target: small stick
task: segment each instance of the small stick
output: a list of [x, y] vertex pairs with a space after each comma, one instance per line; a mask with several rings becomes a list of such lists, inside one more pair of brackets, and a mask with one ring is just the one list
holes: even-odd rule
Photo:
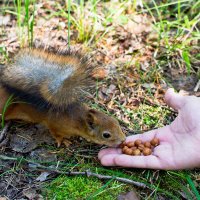
[[0, 141], [1, 143], [3, 139], [7, 133], [7, 131], [10, 125], [10, 122], [6, 123], [6, 124], [3, 129], [0, 133]]
[[147, 188], [148, 186], [146, 184], [139, 182], [135, 181], [125, 178], [118, 177], [105, 175], [95, 173], [91, 172], [88, 170], [84, 172], [76, 172], [78, 171], [70, 172], [65, 172], [57, 170], [53, 171], [60, 174], [70, 175], [68, 176], [73, 175], [86, 175], [88, 177], [93, 176], [91, 177], [95, 177], [101, 180], [109, 180], [114, 178], [114, 180], [116, 180], [120, 182], [133, 185], [139, 187], [143, 188]]
[[2, 155], [0, 155], [0, 159], [5, 160], [11, 160], [18, 161], [18, 160], [27, 162], [32, 165], [28, 166], [30, 167], [34, 170], [39, 170], [39, 168], [44, 169], [50, 172], [55, 172], [53, 173], [68, 175], [68, 176], [73, 175], [84, 175], [88, 177], [93, 176], [91, 177], [95, 177], [101, 180], [108, 180], [113, 179], [123, 183], [129, 184], [142, 188], [149, 188], [146, 184], [139, 182], [135, 181], [125, 178], [118, 177], [105, 175], [94, 173], [87, 170], [85, 172], [73, 171], [74, 172], [70, 171], [67, 172], [58, 170], [51, 167], [47, 167], [29, 160], [22, 158], [18, 158], [10, 157]]
[[0, 147], [2, 147], [6, 146], [7, 143], [9, 139], [7, 136], [3, 141], [0, 142]]
[[199, 80], [196, 85], [194, 89], [194, 92], [197, 92], [200, 86], [200, 80]]

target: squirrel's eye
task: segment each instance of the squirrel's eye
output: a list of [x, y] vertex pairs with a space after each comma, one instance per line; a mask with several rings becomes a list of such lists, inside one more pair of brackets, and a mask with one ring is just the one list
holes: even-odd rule
[[111, 137], [111, 134], [108, 132], [103, 132], [103, 137], [107, 139]]

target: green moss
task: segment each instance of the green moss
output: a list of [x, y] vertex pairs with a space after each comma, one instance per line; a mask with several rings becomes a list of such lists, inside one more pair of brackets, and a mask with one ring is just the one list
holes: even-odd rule
[[129, 187], [124, 184], [119, 183], [116, 181], [108, 181], [104, 183], [101, 181], [95, 178], [90, 178], [78, 176], [76, 177], [66, 177], [60, 176], [50, 183], [50, 185], [46, 187], [44, 196], [48, 199], [52, 199], [61, 200], [65, 199], [70, 200], [80, 200], [78, 199], [84, 200], [82, 199], [106, 200], [115, 199], [119, 194], [125, 192], [127, 188]]
[[159, 106], [155, 106], [155, 107], [144, 104], [141, 104], [138, 109], [137, 112], [137, 117], [138, 117], [141, 124], [145, 126], [149, 129], [152, 128], [156, 128], [162, 126], [164, 125], [162, 124], [166, 124], [167, 120], [167, 116], [171, 114], [171, 112], [170, 111]]
[[144, 104], [140, 104], [139, 107], [133, 110], [126, 112], [126, 109], [124, 109], [124, 113], [129, 117], [130, 121], [129, 125], [128, 123], [129, 128], [134, 129], [132, 130], [138, 131], [143, 130], [143, 131], [147, 130], [161, 127], [164, 125], [169, 124], [172, 120], [172, 112], [169, 110], [163, 107], [159, 106], [154, 106], [143, 103]]

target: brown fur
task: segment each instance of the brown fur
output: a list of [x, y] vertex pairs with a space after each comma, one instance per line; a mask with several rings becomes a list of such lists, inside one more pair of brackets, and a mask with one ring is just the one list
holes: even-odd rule
[[52, 135], [56, 140], [59, 146], [63, 142], [68, 145], [70, 143], [66, 140], [72, 136], [81, 136], [90, 141], [100, 144], [105, 144], [109, 146], [120, 144], [125, 138], [117, 120], [108, 116], [101, 112], [92, 109], [83, 104], [80, 100], [85, 94], [91, 86], [96, 87], [92, 82], [92, 75], [94, 67], [86, 57], [76, 52], [69, 50], [56, 52], [52, 50], [36, 49], [26, 49], [20, 51], [15, 57], [14, 62], [6, 66], [0, 66], [0, 114], [11, 93], [20, 101], [11, 105], [7, 110], [5, 116], [5, 120], [18, 119], [34, 123], [42, 123], [49, 129]]
[[[35, 108], [28, 104], [24, 103], [15, 103], [10, 105], [6, 112], [5, 118], [6, 120], [17, 119], [22, 120], [33, 123], [40, 123], [44, 125], [49, 129], [52, 135], [56, 140], [59, 147], [62, 142], [66, 145], [68, 145], [71, 143], [67, 140], [73, 136], [80, 136], [84, 138], [89, 141], [94, 142], [98, 144], [104, 144], [110, 146], [114, 146], [119, 144], [125, 140], [125, 136], [116, 120], [98, 111], [91, 109], [86, 106], [83, 106], [81, 111], [77, 110], [76, 114], [70, 115], [65, 114], [58, 117], [53, 117], [47, 113], [37, 111]], [[10, 95], [0, 86], [0, 113], [2, 113], [3, 107]], [[107, 139], [102, 136], [102, 132], [106, 131], [110, 133], [111, 137]], [[93, 123], [94, 129], [89, 128], [89, 123]]]
[[77, 66], [81, 64], [79, 59], [75, 57], [73, 57], [70, 55], [59, 55], [52, 52], [50, 52], [40, 49], [35, 49], [29, 50], [31, 49], [24, 49], [26, 50], [22, 50], [21, 53], [22, 55], [25, 52], [30, 51], [32, 55], [38, 57], [39, 55], [39, 57], [48, 59], [49, 62], [53, 62], [62, 64], [69, 63], [70, 65]]
[[[92, 77], [94, 67], [86, 57], [78, 53], [71, 50], [52, 52], [47, 50], [39, 49], [24, 49], [19, 52], [15, 57], [13, 63], [9, 64], [6, 66], [1, 67], [0, 74], [0, 83], [6, 87], [7, 89], [11, 88], [12, 92], [27, 102], [33, 104], [41, 110], [41, 105], [45, 104], [55, 112], [56, 110], [59, 113], [65, 110], [66, 107], [73, 102], [76, 102], [86, 96], [88, 92], [91, 87], [96, 88]], [[31, 97], [36, 97], [36, 99], [33, 103]]]

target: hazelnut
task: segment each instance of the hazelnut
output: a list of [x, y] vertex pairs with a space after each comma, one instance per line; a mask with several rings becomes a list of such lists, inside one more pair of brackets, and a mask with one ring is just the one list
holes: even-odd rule
[[139, 144], [138, 147], [139, 150], [143, 151], [144, 147], [144, 144]]
[[158, 143], [160, 143], [158, 138], [155, 138], [150, 141], [151, 145], [156, 146], [160, 144]]
[[151, 143], [148, 141], [144, 143], [144, 146], [148, 148], [151, 148]]
[[141, 151], [138, 149], [134, 150], [133, 149], [132, 155], [138, 156], [141, 155]]
[[138, 138], [135, 142], [135, 145], [138, 146], [143, 143], [142, 142], [140, 139], [139, 140]]
[[135, 146], [135, 144], [132, 140], [132, 142], [128, 142], [127, 144], [127, 148], [128, 146], [130, 148]]
[[126, 142], [122, 142], [119, 146], [119, 148], [124, 148], [122, 147], [126, 146]]
[[136, 150], [137, 148], [138, 147], [134, 146], [130, 148], [133, 150]]
[[146, 156], [151, 155], [152, 152], [151, 149], [146, 147], [146, 148], [143, 149], [143, 155]]
[[122, 152], [125, 153], [125, 152], [128, 148], [129, 147], [125, 146], [122, 148]]
[[123, 152], [128, 155], [132, 155], [133, 151], [132, 149], [128, 148]]

